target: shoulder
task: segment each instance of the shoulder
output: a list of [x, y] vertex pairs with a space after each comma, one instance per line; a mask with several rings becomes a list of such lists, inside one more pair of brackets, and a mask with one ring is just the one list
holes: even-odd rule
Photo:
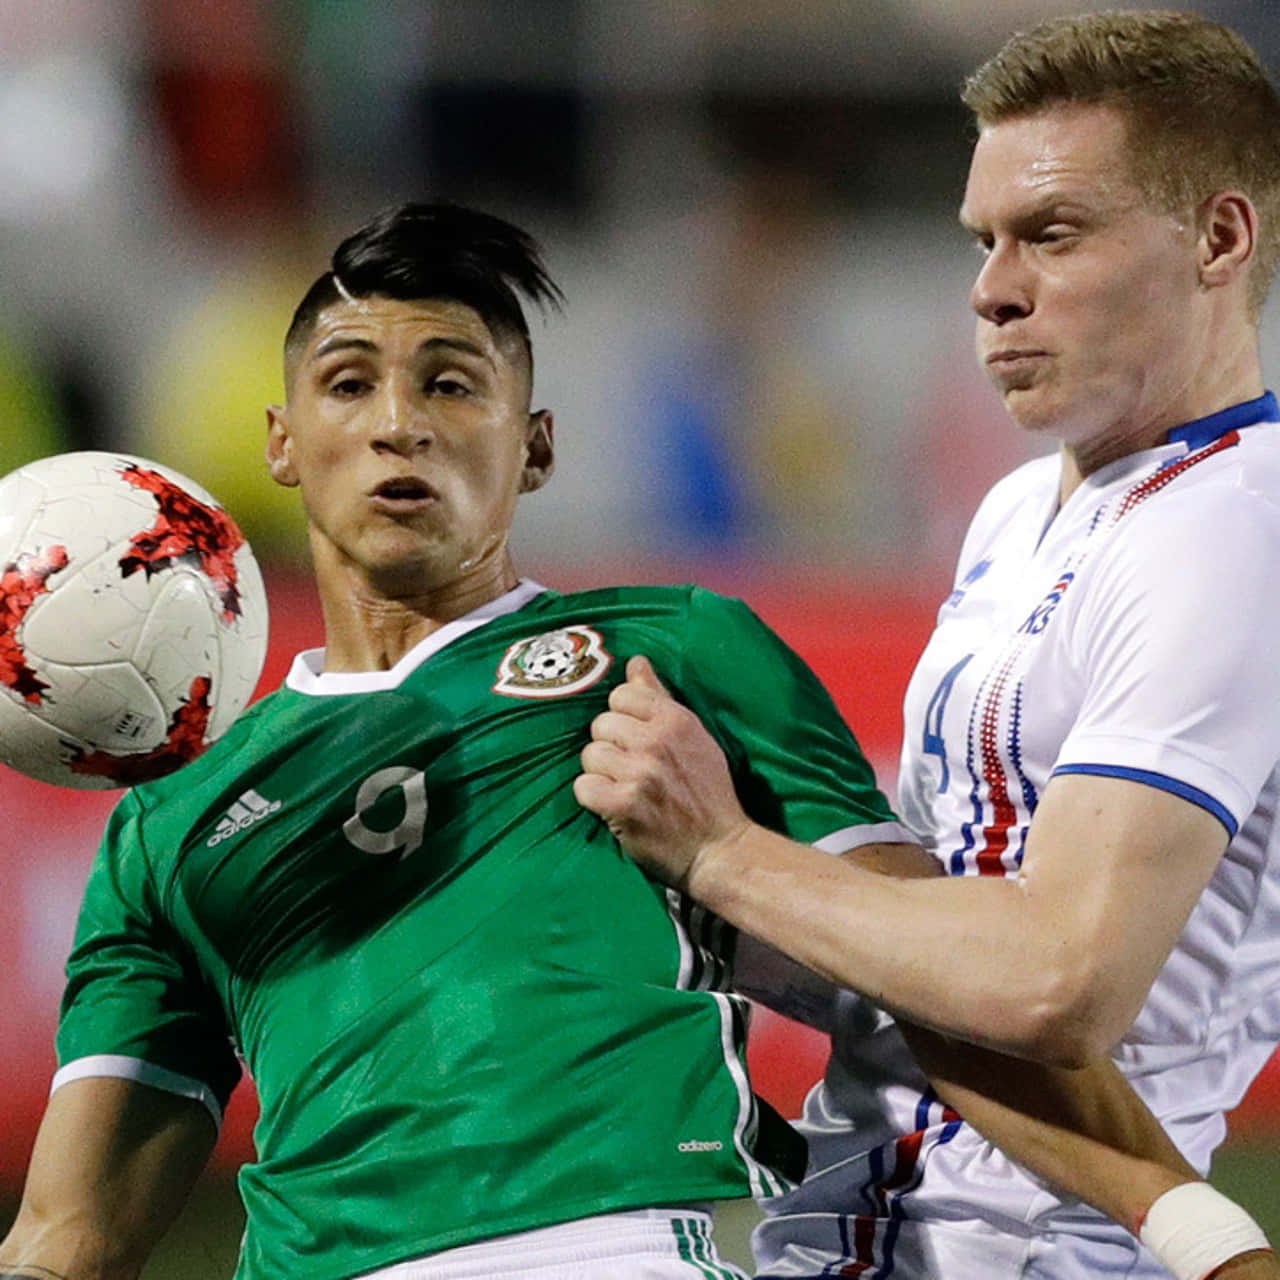
[[1140, 500], [1129, 514], [1118, 522], [1110, 550], [1118, 559], [1137, 555], [1143, 558], [1191, 564], [1221, 565], [1228, 561], [1274, 564], [1280, 559], [1280, 427], [1270, 440], [1246, 439], [1242, 448], [1229, 449], [1180, 475], [1150, 499]]
[[1247, 638], [1252, 645], [1268, 643], [1280, 621], [1280, 595], [1273, 586], [1280, 569], [1280, 457], [1259, 464], [1233, 449], [1195, 467], [1135, 502], [1132, 488], [1124, 500], [1133, 503], [1102, 536], [1082, 569], [1077, 607], [1086, 621], [1085, 632], [1099, 638], [1122, 633], [1127, 625], [1138, 626], [1148, 645], [1183, 641], [1183, 659], [1207, 660], [1207, 649], [1220, 656], [1235, 654]]
[[570, 614], [613, 616], [626, 616], [633, 613], [639, 616], [658, 616], [687, 610], [691, 597], [702, 589], [690, 583], [665, 585], [632, 585], [624, 584], [566, 593], [547, 591], [535, 601], [535, 612], [551, 615]]
[[692, 697], [699, 688], [711, 687], [721, 691], [767, 666], [785, 667], [799, 663], [778, 635], [743, 600], [694, 583], [663, 586], [621, 586], [568, 594], [545, 602], [541, 616], [564, 628], [578, 623], [599, 630], [620, 656], [643, 652], [653, 660], [662, 678]]
[[669, 632], [675, 639], [688, 638], [685, 629], [694, 621], [711, 617], [723, 623], [735, 618], [746, 622], [756, 617], [743, 600], [691, 583], [668, 585], [625, 585], [564, 594], [549, 592], [540, 599], [532, 616], [563, 625], [577, 621], [625, 629], [631, 627], [658, 632]]
[[544, 598], [536, 615], [551, 627], [572, 627], [575, 623], [593, 627], [640, 653], [656, 647], [659, 653], [681, 661], [696, 653], [702, 659], [714, 651], [776, 640], [774, 633], [744, 601], [693, 583], [657, 586], [619, 586]]

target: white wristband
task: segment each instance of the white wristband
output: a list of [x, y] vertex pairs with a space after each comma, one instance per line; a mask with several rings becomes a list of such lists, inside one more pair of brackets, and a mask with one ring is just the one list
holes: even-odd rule
[[1234, 1256], [1253, 1250], [1266, 1250], [1272, 1248], [1260, 1227], [1241, 1207], [1205, 1182], [1192, 1182], [1177, 1186], [1159, 1196], [1151, 1205], [1140, 1228], [1139, 1237], [1152, 1254], [1180, 1280], [1202, 1280]]

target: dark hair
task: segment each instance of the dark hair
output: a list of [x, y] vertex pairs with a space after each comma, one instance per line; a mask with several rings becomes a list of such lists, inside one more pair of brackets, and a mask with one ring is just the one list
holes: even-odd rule
[[285, 338], [286, 365], [306, 343], [321, 312], [345, 296], [360, 298], [378, 295], [406, 301], [441, 299], [460, 302], [474, 309], [494, 334], [519, 337], [531, 358], [529, 331], [518, 293], [543, 309], [560, 309], [564, 295], [546, 271], [538, 244], [528, 233], [498, 217], [450, 203], [409, 203], [384, 210], [340, 243], [331, 257], [331, 268], [312, 284], [296, 309]]
[[1014, 36], [966, 81], [962, 97], [981, 128], [1066, 104], [1094, 104], [1117, 108], [1127, 118], [1129, 151], [1136, 179], [1147, 195], [1172, 214], [1189, 214], [1216, 191], [1233, 187], [1246, 193], [1259, 211], [1260, 230], [1250, 293], [1256, 315], [1280, 260], [1280, 98], [1257, 54], [1234, 30], [1194, 14], [1176, 10], [1095, 12], [1052, 20]]

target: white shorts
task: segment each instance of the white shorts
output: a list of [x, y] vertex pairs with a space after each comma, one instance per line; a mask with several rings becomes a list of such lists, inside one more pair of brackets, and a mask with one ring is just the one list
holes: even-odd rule
[[608, 1214], [496, 1238], [430, 1255], [366, 1274], [359, 1280], [747, 1280], [742, 1270], [720, 1259], [711, 1238], [711, 1214], [693, 1209], [650, 1209]]
[[751, 1239], [758, 1261], [757, 1280], [819, 1280], [823, 1277], [860, 1275], [872, 1280], [1095, 1280], [1105, 1277], [1127, 1280], [1168, 1280], [1169, 1274], [1129, 1235], [1116, 1228], [1115, 1239], [1046, 1231], [1038, 1235], [1004, 1233], [978, 1220], [914, 1221], [906, 1218], [868, 1219], [812, 1214], [764, 1221]]

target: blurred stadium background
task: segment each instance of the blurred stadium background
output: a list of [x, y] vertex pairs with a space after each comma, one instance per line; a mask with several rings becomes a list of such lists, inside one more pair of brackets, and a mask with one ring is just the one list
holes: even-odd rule
[[[556, 586], [691, 579], [746, 597], [824, 675], [892, 789], [901, 691], [945, 585], [967, 516], [986, 485], [1029, 452], [973, 366], [966, 298], [974, 257], [955, 220], [969, 140], [955, 94], [963, 74], [1013, 29], [1045, 16], [1103, 5], [1053, 0], [85, 0], [0, 0], [0, 472], [50, 451], [101, 446], [153, 456], [189, 473], [223, 500], [244, 525], [268, 573], [275, 629], [265, 688], [319, 632], [293, 495], [272, 489], [260, 464], [264, 405], [281, 397], [278, 346], [293, 305], [339, 237], [381, 206], [408, 197], [475, 202], [532, 229], [570, 300], [565, 315], [534, 323], [538, 404], [556, 409], [560, 458], [555, 484], [526, 503], [516, 530], [520, 570]], [[0, 1229], [11, 1214], [50, 1073], [59, 975], [87, 865], [112, 796], [59, 792], [6, 773], [0, 780], [0, 1038], [6, 1059], [0, 1125]], [[250, 1149], [253, 1098], [242, 1088], [212, 1168], [186, 1217], [146, 1275], [201, 1280], [230, 1276], [240, 1220], [230, 1175]], [[1280, 1238], [1280, 1064], [1275, 1063], [1238, 1111], [1216, 1175]], [[791, 1113], [823, 1065], [822, 1041], [762, 1014], [751, 1049], [761, 1091]], [[1280, 14], [1272, 0], [1205, 0], [1197, 9], [1235, 25], [1280, 69]], [[1280, 358], [1274, 308], [1263, 334], [1269, 371]]]

